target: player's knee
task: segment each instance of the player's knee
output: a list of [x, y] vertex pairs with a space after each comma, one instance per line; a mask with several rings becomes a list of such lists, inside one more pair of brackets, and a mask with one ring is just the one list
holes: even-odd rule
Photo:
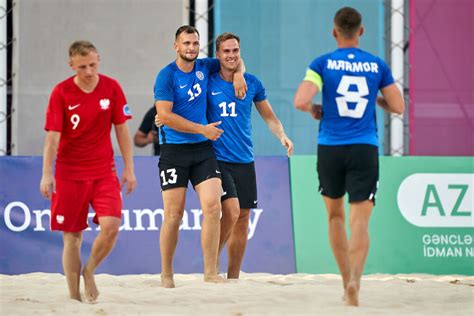
[[240, 209], [238, 208], [233, 208], [230, 213], [230, 218], [233, 223], [237, 222], [239, 219], [240, 213]]
[[179, 210], [174, 211], [170, 210], [171, 211], [165, 212], [165, 219], [163, 220], [169, 224], [176, 225], [180, 225], [184, 212], [184, 210]]
[[115, 225], [109, 225], [111, 226], [107, 226], [101, 227], [101, 234], [108, 240], [114, 240], [117, 238], [119, 230], [119, 227]]
[[205, 203], [203, 203], [202, 207], [203, 215], [206, 216], [214, 218], [220, 218], [221, 212], [221, 204], [218, 200], [216, 201], [209, 201]]
[[329, 222], [334, 223], [341, 222], [345, 222], [345, 217], [343, 212], [330, 212], [328, 216]]
[[81, 247], [82, 239], [82, 234], [80, 233], [75, 233], [65, 232], [63, 235], [64, 248], [65, 247], [71, 248], [75, 248], [79, 249]]

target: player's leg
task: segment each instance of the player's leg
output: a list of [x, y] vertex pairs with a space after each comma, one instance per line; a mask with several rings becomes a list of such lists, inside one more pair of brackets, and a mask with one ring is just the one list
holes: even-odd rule
[[62, 260], [63, 268], [67, 282], [70, 296], [70, 298], [81, 301], [80, 290], [81, 263], [80, 252], [82, 240], [82, 232], [63, 232], [63, 247]]
[[358, 306], [358, 294], [360, 287], [360, 282], [369, 248], [369, 239], [368, 226], [372, 208], [373, 208], [373, 202], [368, 200], [360, 202], [354, 202], [350, 204], [350, 223], [351, 235], [349, 245], [350, 277], [346, 292], [346, 298], [349, 305]]
[[93, 243], [91, 253], [82, 271], [82, 274], [84, 278], [85, 290], [85, 296], [87, 300], [92, 302], [97, 300], [99, 293], [95, 282], [94, 275], [97, 268], [109, 254], [113, 248], [116, 242], [121, 221], [121, 219], [113, 216], [101, 216], [99, 220], [100, 231]]
[[240, 274], [241, 265], [243, 260], [244, 255], [248, 238], [248, 229], [249, 225], [250, 209], [240, 209], [240, 215], [237, 222], [232, 229], [230, 237], [228, 241], [227, 249], [228, 253], [228, 270], [227, 279], [238, 279]]
[[164, 220], [161, 227], [160, 236], [160, 246], [162, 270], [161, 271], [161, 286], [167, 288], [174, 288], [175, 286], [173, 276], [173, 272], [172, 263], [178, 240], [179, 227], [184, 213], [185, 200], [186, 194], [186, 187], [177, 187], [162, 191], [164, 210]]
[[329, 239], [332, 251], [338, 265], [342, 277], [344, 291], [346, 287], [350, 276], [350, 269], [348, 253], [348, 240], [345, 225], [344, 197], [345, 193], [345, 158], [347, 154], [346, 146], [330, 146], [318, 145], [317, 167], [319, 183], [319, 190], [322, 195], [327, 210], [328, 218], [328, 227]]
[[221, 208], [220, 197], [222, 190], [220, 178], [212, 178], [199, 183], [195, 187], [195, 189], [200, 201], [203, 214], [203, 219], [201, 235], [201, 242], [204, 260], [204, 280], [207, 282], [223, 282], [222, 278], [218, 276], [217, 265], [217, 261], [220, 233], [220, 218]]
[[[238, 200], [235, 196], [235, 198], [229, 198], [222, 201], [222, 215], [220, 221], [220, 234], [218, 254], [218, 260], [219, 262], [220, 255], [225, 245], [229, 239], [232, 231], [239, 217], [240, 210]], [[219, 263], [217, 266], [219, 271]]]
[[92, 189], [91, 203], [96, 215], [93, 221], [100, 226], [100, 231], [93, 243], [90, 255], [82, 271], [85, 287], [85, 296], [87, 300], [92, 302], [97, 300], [99, 294], [94, 277], [95, 272], [98, 267], [109, 254], [112, 250], [116, 242], [121, 222], [122, 202], [120, 192], [120, 184], [116, 174], [94, 181]]
[[369, 237], [368, 228], [370, 216], [374, 205], [376, 191], [378, 184], [379, 169], [378, 160], [378, 150], [376, 146], [358, 144], [350, 146], [350, 150], [347, 156], [347, 170], [346, 180], [347, 190], [349, 194], [350, 212], [350, 223], [351, 235], [349, 243], [350, 280], [347, 286], [346, 294], [347, 304], [357, 306], [359, 303], [359, 296], [360, 282], [369, 248]]
[[343, 287], [345, 290], [350, 278], [349, 244], [345, 227], [345, 221], [344, 198], [333, 199], [323, 196], [324, 203], [325, 203], [328, 215], [328, 231], [331, 248], [339, 268], [343, 282]]
[[239, 203], [237, 197], [237, 193], [235, 185], [234, 180], [231, 175], [227, 168], [227, 163], [218, 161], [219, 167], [221, 172], [222, 188], [223, 192], [221, 198], [222, 210], [222, 214], [220, 222], [220, 237], [219, 241], [218, 262], [222, 250], [230, 236], [231, 232], [239, 217], [240, 212], [240, 208]]
[[239, 278], [240, 270], [244, 255], [247, 243], [250, 209], [257, 207], [258, 200], [257, 197], [257, 189], [255, 167], [254, 161], [250, 163], [246, 163], [232, 164], [230, 171], [235, 182], [240, 208], [240, 213], [238, 221], [234, 227], [231, 234], [231, 238], [228, 243], [228, 278]]
[[164, 144], [160, 146], [161, 154], [159, 164], [159, 175], [163, 201], [164, 211], [164, 220], [161, 227], [160, 236], [160, 248], [162, 269], [161, 274], [161, 286], [167, 288], [175, 288], [172, 263], [178, 240], [179, 227], [183, 216], [190, 169], [193, 155], [192, 148], [188, 145]]
[[81, 301], [80, 290], [81, 262], [80, 254], [82, 239], [82, 231], [88, 226], [86, 222], [89, 206], [89, 190], [86, 181], [71, 181], [56, 178], [56, 191], [52, 193], [51, 204], [51, 230], [58, 230], [63, 232], [63, 245], [62, 262], [64, 272], [68, 286], [70, 298]]
[[210, 142], [203, 142], [195, 146], [195, 160], [190, 171], [190, 180], [194, 187], [199, 198], [203, 215], [203, 220], [201, 234], [201, 243], [204, 261], [204, 281], [209, 282], [220, 283], [226, 281], [222, 277], [218, 276], [217, 265], [220, 234], [221, 200], [222, 190], [221, 173], [218, 166], [212, 146]]

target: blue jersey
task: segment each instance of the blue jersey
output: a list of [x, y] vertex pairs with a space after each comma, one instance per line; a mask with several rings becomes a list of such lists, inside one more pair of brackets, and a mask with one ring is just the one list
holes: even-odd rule
[[[181, 71], [174, 61], [160, 71], [156, 78], [154, 88], [154, 97], [155, 101], [168, 101], [173, 102], [172, 112], [190, 121], [204, 125], [208, 124], [206, 116], [206, 97], [208, 81], [210, 73], [216, 72], [221, 68], [218, 59], [205, 58], [203, 59], [196, 59], [193, 70], [188, 73]], [[205, 137], [199, 134], [186, 133], [174, 130], [167, 126], [162, 126], [159, 135], [160, 144], [170, 143], [174, 144], [195, 143], [207, 140]]]
[[248, 163], [254, 161], [251, 128], [251, 113], [253, 102], [259, 102], [266, 99], [266, 93], [262, 84], [258, 78], [245, 72], [244, 77], [247, 83], [248, 90], [245, 96], [242, 100], [238, 99], [235, 95], [233, 84], [222, 79], [218, 73], [215, 73], [210, 76], [207, 96], [208, 100], [208, 107], [207, 114], [209, 122], [223, 121], [218, 127], [225, 131], [213, 144], [217, 160], [236, 163]]
[[331, 53], [323, 55], [315, 59], [309, 67], [309, 72], [314, 71], [322, 83], [323, 109], [323, 115], [319, 129], [318, 144], [325, 145], [366, 144], [378, 146], [376, 115], [376, 99], [379, 89], [386, 87], [394, 82], [391, 72], [385, 62], [379, 58], [358, 48], [340, 48]]

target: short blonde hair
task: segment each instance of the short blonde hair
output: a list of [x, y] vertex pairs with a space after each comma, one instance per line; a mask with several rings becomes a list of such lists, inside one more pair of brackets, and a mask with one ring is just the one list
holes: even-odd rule
[[76, 41], [71, 44], [69, 48], [69, 57], [72, 57], [76, 55], [86, 56], [91, 52], [96, 52], [97, 54], [97, 50], [95, 47], [92, 43], [88, 41], [80, 40], [81, 41]]

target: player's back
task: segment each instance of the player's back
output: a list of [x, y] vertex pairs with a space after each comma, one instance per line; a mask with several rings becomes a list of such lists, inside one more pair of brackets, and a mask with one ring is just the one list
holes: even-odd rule
[[379, 58], [358, 48], [340, 48], [330, 53], [317, 58], [310, 64], [310, 69], [320, 75], [322, 82], [323, 106], [323, 117], [320, 124], [318, 143], [322, 145], [368, 144], [378, 146], [376, 115], [376, 99], [379, 89], [393, 83], [393, 78], [387, 65]]

